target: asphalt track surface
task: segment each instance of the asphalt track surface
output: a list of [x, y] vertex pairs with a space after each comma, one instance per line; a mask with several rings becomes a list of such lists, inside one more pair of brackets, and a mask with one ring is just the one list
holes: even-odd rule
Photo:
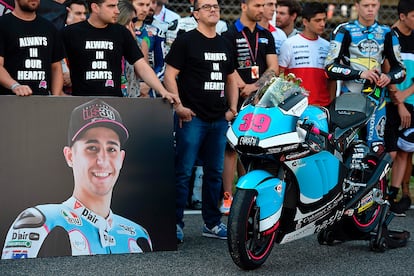
[[[0, 275], [165, 275], [307, 275], [414, 275], [414, 246], [412, 236], [406, 247], [388, 250], [383, 253], [370, 252], [368, 241], [351, 241], [331, 246], [319, 245], [315, 235], [283, 245], [275, 245], [270, 256], [263, 266], [253, 271], [243, 271], [234, 264], [228, 252], [226, 241], [201, 237], [202, 218], [198, 211], [193, 214], [185, 214], [185, 242], [179, 245], [177, 251], [168, 251], [137, 254], [90, 256], [46, 258], [19, 260], [0, 260]], [[414, 212], [413, 208], [407, 212], [407, 217], [395, 217], [391, 223], [389, 228], [399, 230], [404, 229], [410, 231], [413, 236], [414, 228]]]

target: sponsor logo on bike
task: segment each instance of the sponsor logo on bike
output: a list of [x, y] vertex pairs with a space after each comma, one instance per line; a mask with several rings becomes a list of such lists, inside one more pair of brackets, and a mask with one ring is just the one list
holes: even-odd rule
[[258, 137], [250, 136], [240, 136], [238, 144], [241, 146], [257, 146], [259, 143], [259, 139]]

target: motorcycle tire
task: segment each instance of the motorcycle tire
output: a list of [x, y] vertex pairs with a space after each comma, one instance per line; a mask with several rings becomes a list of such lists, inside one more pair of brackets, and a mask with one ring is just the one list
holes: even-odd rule
[[266, 234], [259, 232], [259, 220], [260, 210], [257, 205], [256, 201], [257, 193], [255, 190], [246, 190], [238, 189], [234, 196], [228, 221], [228, 239], [227, 239], [229, 251], [234, 263], [244, 270], [252, 270], [261, 266], [266, 260], [270, 254], [274, 244], [277, 228], [273, 232]]
[[[381, 210], [383, 206], [379, 204], [374, 202], [369, 208], [359, 213], [356, 211], [352, 217], [353, 223], [357, 230], [365, 233], [373, 231], [377, 225], [380, 219]], [[387, 186], [386, 179], [384, 178], [379, 180], [375, 188], [380, 189], [385, 197], [387, 190]], [[375, 167], [378, 161], [371, 159], [367, 161], [371, 166]], [[364, 202], [364, 199], [360, 200]]]

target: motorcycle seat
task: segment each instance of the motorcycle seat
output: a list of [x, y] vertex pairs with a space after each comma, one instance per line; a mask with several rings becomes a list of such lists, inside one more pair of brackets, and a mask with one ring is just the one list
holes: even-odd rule
[[341, 129], [346, 129], [357, 126], [362, 123], [366, 122], [371, 116], [375, 110], [375, 104], [367, 98], [367, 97], [360, 93], [344, 93], [338, 97], [333, 101], [329, 107], [330, 118], [330, 122], [333, 130], [338, 127]]

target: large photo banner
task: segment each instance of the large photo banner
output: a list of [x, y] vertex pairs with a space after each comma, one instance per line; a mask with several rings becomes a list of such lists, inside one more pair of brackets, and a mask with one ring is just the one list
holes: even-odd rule
[[154, 251], [176, 250], [173, 127], [172, 110], [170, 105], [161, 99], [72, 97], [34, 96], [28, 97], [0, 96], [0, 124], [1, 128], [0, 159], [0, 245], [3, 259], [31, 258], [53, 256], [135, 253]]
[[10, 0], [0, 0], [0, 16], [7, 13], [11, 12], [14, 8], [14, 1]]

